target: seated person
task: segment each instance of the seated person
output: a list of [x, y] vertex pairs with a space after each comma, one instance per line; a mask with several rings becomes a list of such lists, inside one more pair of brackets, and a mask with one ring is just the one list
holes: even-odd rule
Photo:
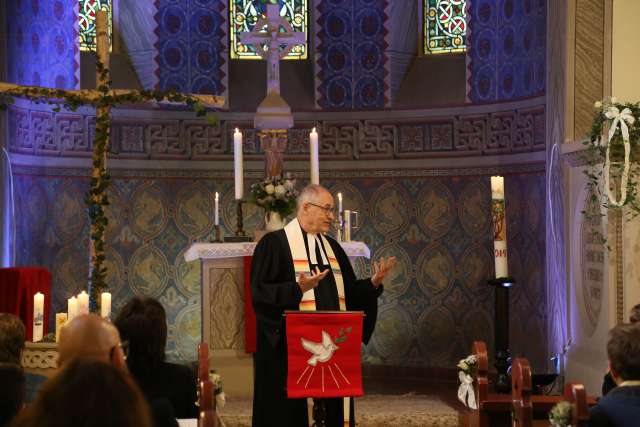
[[[604, 377], [602, 388], [602, 396], [607, 395], [616, 385], [610, 372], [608, 372]], [[631, 310], [630, 317], [629, 319], [630, 323], [636, 323], [640, 321], [640, 304], [636, 304]]]
[[35, 402], [22, 412], [16, 419], [12, 427], [151, 427], [149, 410], [141, 393], [130, 377], [113, 365], [94, 359], [75, 358], [66, 362], [63, 369], [45, 383]]
[[611, 330], [607, 347], [611, 375], [617, 385], [590, 410], [589, 427], [630, 427], [639, 425], [640, 415], [640, 323], [619, 325]]
[[173, 408], [173, 412], [177, 418], [198, 418], [198, 410], [195, 403], [197, 398], [196, 387], [196, 378], [193, 372], [185, 366], [165, 362], [165, 350], [167, 335], [167, 326], [165, 310], [157, 300], [145, 297], [134, 297], [121, 310], [115, 319], [114, 324], [118, 329], [123, 340], [128, 341], [129, 349], [127, 364], [130, 372], [150, 404], [154, 406], [159, 399], [169, 401]]
[[[14, 364], [22, 371], [21, 364], [22, 354], [25, 343], [25, 327], [21, 319], [13, 314], [5, 313], [0, 313], [0, 363]], [[19, 394], [26, 403], [30, 402], [34, 400], [37, 391], [46, 378], [45, 376], [41, 375], [23, 372], [20, 376], [20, 385], [24, 390]], [[12, 378], [17, 380], [15, 373], [11, 373], [12, 369], [5, 366], [5, 374]], [[1, 380], [0, 384], [5, 384]], [[24, 401], [20, 401], [21, 406]]]

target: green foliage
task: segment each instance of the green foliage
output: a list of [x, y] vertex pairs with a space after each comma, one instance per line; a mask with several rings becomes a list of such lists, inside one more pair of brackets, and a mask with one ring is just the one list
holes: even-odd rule
[[[64, 110], [75, 111], [81, 106], [90, 106], [96, 108], [96, 119], [95, 138], [93, 142], [92, 169], [89, 190], [85, 200], [91, 225], [90, 237], [92, 246], [92, 253], [90, 279], [90, 305], [92, 310], [99, 310], [100, 294], [108, 290], [109, 286], [106, 282], [107, 268], [105, 264], [105, 233], [108, 222], [105, 211], [109, 203], [107, 191], [110, 181], [106, 163], [110, 136], [110, 110], [120, 105], [167, 101], [171, 103], [185, 104], [200, 117], [207, 115], [206, 108], [196, 96], [171, 91], [167, 92], [155, 90], [116, 91], [112, 90], [109, 70], [97, 59], [98, 82], [105, 82], [98, 85], [97, 91], [69, 91], [39, 87], [20, 87], [0, 88], [0, 110], [6, 110], [9, 105], [13, 104], [16, 97], [29, 99], [33, 102], [54, 105], [53, 111], [58, 112]], [[207, 116], [207, 122], [213, 125], [217, 124], [217, 116], [213, 115]]]
[[[586, 209], [582, 211], [585, 218], [592, 226], [591, 232], [596, 243], [606, 243], [606, 238], [595, 226], [600, 224], [602, 219], [608, 210], [621, 210], [627, 218], [632, 218], [640, 214], [640, 200], [638, 200], [638, 177], [640, 173], [640, 167], [638, 163], [638, 157], [635, 153], [640, 145], [640, 103], [618, 103], [615, 98], [609, 98], [595, 104], [597, 112], [594, 118], [588, 140], [584, 142], [586, 149], [583, 157], [586, 164], [584, 172], [587, 179], [586, 188], [588, 196]], [[606, 143], [608, 139], [608, 134], [612, 121], [605, 115], [612, 106], [622, 111], [627, 107], [635, 119], [634, 123], [628, 125], [631, 154], [626, 197], [621, 206], [617, 206], [609, 202], [607, 191], [604, 187], [603, 165], [606, 157]], [[624, 170], [624, 141], [621, 129], [618, 125], [610, 143], [610, 155], [611, 165], [610, 169], [611, 185], [616, 186]]]

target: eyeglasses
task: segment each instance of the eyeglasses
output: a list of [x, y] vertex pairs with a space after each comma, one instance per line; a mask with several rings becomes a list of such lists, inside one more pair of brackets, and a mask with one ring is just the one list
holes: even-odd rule
[[118, 347], [122, 350], [123, 357], [126, 361], [129, 351], [129, 341], [123, 341], [112, 347], [110, 351], [110, 358], [112, 361], [116, 348]]
[[308, 202], [309, 204], [319, 208], [324, 211], [325, 214], [329, 216], [330, 215], [336, 216], [336, 210], [335, 206], [323, 206], [310, 202]]

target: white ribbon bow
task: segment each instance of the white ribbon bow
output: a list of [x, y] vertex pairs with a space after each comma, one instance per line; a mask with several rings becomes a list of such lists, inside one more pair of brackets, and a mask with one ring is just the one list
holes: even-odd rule
[[461, 371], [459, 373], [460, 385], [458, 391], [458, 397], [459, 401], [463, 403], [467, 407], [473, 409], [477, 409], [477, 406], [475, 394], [473, 386], [473, 378], [469, 375]]
[[[621, 207], [626, 200], [628, 179], [630, 164], [630, 146], [628, 125], [632, 125], [635, 121], [630, 109], [625, 107], [621, 112], [616, 106], [611, 106], [605, 113], [605, 117], [612, 120], [608, 135], [608, 140], [606, 146], [606, 155], [603, 173], [605, 180], [604, 184], [608, 197], [610, 203], [615, 206]], [[609, 174], [610, 168], [610, 143], [619, 125], [623, 138], [625, 153], [624, 166], [621, 180], [620, 195], [620, 199], [615, 198], [611, 191]]]

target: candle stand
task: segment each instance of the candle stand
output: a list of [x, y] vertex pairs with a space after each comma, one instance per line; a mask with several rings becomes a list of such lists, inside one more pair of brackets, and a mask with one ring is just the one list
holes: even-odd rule
[[495, 287], [494, 325], [495, 361], [494, 365], [497, 371], [497, 377], [494, 390], [498, 393], [508, 393], [511, 389], [511, 380], [508, 372], [511, 364], [511, 353], [509, 347], [509, 288], [515, 284], [515, 280], [511, 278], [488, 279], [488, 285]]
[[235, 235], [233, 236], [225, 236], [224, 241], [227, 242], [251, 242], [252, 238], [246, 235], [245, 231], [243, 229], [243, 216], [242, 205], [244, 201], [240, 199], [236, 200], [237, 204], [237, 221]]

